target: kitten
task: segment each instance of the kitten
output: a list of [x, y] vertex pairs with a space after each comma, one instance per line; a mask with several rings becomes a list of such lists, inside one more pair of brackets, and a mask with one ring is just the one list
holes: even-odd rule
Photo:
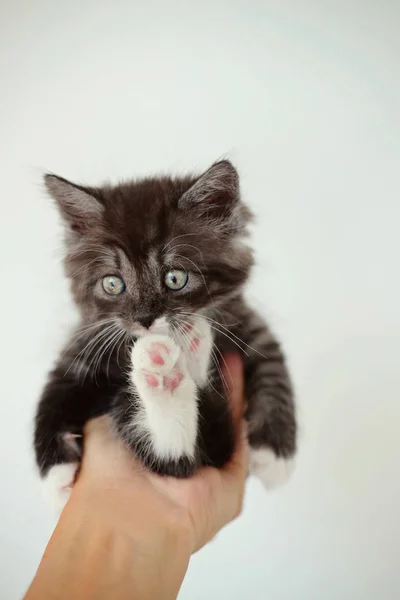
[[231, 457], [234, 444], [233, 428], [221, 371], [222, 353], [240, 349], [244, 361], [249, 443], [251, 448], [251, 470], [268, 486], [284, 480], [289, 473], [296, 446], [296, 423], [292, 387], [279, 344], [263, 321], [244, 301], [242, 293], [253, 263], [252, 250], [244, 243], [251, 214], [240, 198], [238, 174], [227, 160], [215, 164], [199, 177], [149, 178], [113, 186], [94, 188], [77, 185], [55, 175], [45, 175], [46, 188], [57, 204], [66, 224], [66, 274], [70, 278], [73, 296], [81, 315], [81, 323], [62, 352], [45, 388], [36, 414], [35, 451], [40, 471], [59, 503], [59, 509], [66, 502], [81, 458], [83, 426], [90, 419], [108, 412], [117, 432], [147, 468], [161, 474], [188, 477], [202, 465], [223, 466]]

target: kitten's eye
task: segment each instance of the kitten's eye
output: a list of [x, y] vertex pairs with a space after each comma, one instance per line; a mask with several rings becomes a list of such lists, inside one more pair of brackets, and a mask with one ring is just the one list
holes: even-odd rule
[[171, 270], [166, 273], [164, 280], [165, 285], [171, 290], [176, 291], [182, 290], [186, 286], [188, 282], [189, 277], [187, 272], [183, 270], [179, 270]]
[[102, 283], [103, 288], [105, 292], [109, 295], [114, 296], [118, 296], [125, 292], [126, 287], [124, 281], [118, 276], [111, 275], [103, 278]]

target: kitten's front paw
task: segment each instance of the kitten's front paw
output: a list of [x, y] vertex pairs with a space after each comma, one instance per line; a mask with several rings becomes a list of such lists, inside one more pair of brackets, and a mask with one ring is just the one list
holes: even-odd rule
[[134, 347], [132, 352], [133, 374], [133, 379], [139, 392], [143, 392], [144, 397], [149, 391], [153, 395], [159, 393], [173, 393], [183, 381], [187, 371], [182, 363], [181, 351], [178, 345], [170, 338], [166, 336], [148, 335], [137, 342]]
[[265, 448], [252, 449], [250, 455], [250, 472], [261, 480], [264, 486], [268, 489], [270, 489], [281, 485], [287, 481], [291, 475], [294, 469], [294, 458], [289, 458], [277, 457], [272, 449], [264, 447]]
[[139, 437], [144, 435], [149, 441], [156, 458], [166, 460], [170, 459], [177, 460], [185, 456], [192, 459], [195, 454], [198, 415], [196, 386], [187, 368], [186, 361], [178, 345], [170, 338], [166, 336], [149, 335], [137, 341], [132, 352], [132, 360], [133, 366], [132, 379], [140, 400], [139, 409], [133, 424]]
[[56, 515], [59, 516], [66, 504], [70, 496], [75, 480], [78, 465], [75, 461], [74, 463], [64, 463], [53, 466], [43, 480], [44, 484], [45, 494], [50, 502], [53, 509]]

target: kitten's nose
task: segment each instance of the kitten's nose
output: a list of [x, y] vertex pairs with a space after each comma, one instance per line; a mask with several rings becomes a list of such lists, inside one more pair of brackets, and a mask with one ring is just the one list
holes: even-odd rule
[[151, 326], [154, 321], [154, 317], [149, 315], [147, 315], [137, 318], [137, 320], [141, 325], [147, 329]]

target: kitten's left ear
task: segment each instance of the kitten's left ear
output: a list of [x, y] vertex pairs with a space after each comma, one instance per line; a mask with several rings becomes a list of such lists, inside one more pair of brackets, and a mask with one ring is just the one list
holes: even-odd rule
[[197, 213], [207, 215], [211, 218], [219, 218], [228, 217], [239, 200], [239, 177], [237, 171], [229, 161], [224, 160], [214, 164], [202, 175], [197, 180], [192, 186], [180, 199], [178, 204], [179, 208], [196, 210]]

